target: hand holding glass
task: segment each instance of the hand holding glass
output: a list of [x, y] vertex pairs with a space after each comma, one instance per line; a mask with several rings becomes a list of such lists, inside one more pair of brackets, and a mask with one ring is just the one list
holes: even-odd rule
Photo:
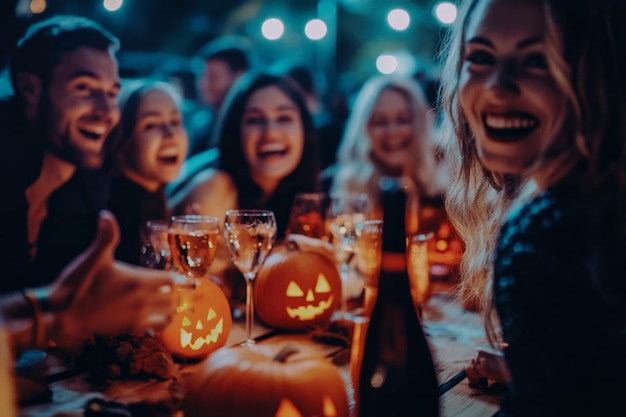
[[255, 343], [252, 337], [252, 330], [254, 323], [253, 283], [258, 271], [268, 255], [273, 246], [277, 232], [276, 220], [273, 212], [266, 210], [227, 210], [225, 218], [225, 240], [233, 263], [244, 276], [246, 283], [246, 330], [247, 338], [243, 345], [251, 345]]

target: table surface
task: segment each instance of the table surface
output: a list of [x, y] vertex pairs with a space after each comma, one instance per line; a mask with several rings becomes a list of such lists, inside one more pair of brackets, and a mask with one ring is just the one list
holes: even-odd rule
[[[435, 289], [423, 311], [423, 321], [431, 346], [440, 384], [457, 379], [458, 375], [476, 354], [476, 348], [486, 342], [479, 314], [464, 310], [448, 290]], [[69, 372], [56, 374], [53, 365], [51, 381], [48, 385], [52, 393], [52, 399], [46, 403], [19, 407], [20, 417], [83, 417], [84, 405], [88, 399], [96, 397], [127, 403], [140, 401], [155, 402], [162, 401], [172, 396], [172, 387], [176, 378], [167, 381], [149, 380], [114, 380], [103, 389], [96, 390], [85, 381], [85, 375]], [[278, 350], [286, 344], [298, 344], [303, 352], [323, 355], [337, 365], [346, 382], [348, 396], [352, 398], [349, 367], [349, 347], [325, 344], [314, 340], [310, 334], [281, 333], [257, 324], [253, 330], [257, 343]], [[498, 389], [481, 390], [469, 387], [467, 379], [463, 379], [441, 396], [441, 417], [490, 417], [497, 411], [500, 398]], [[245, 339], [244, 322], [234, 321], [227, 345], [236, 345]], [[181, 376], [192, 373], [197, 364], [177, 364], [176, 375]], [[352, 412], [355, 404], [351, 401], [350, 406]], [[174, 417], [182, 417], [181, 411]]]

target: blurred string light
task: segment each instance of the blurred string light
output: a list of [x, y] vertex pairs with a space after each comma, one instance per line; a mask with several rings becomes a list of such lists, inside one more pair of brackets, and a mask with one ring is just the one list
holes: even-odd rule
[[401, 49], [392, 52], [388, 51], [380, 54], [376, 60], [376, 69], [383, 74], [389, 74], [394, 73], [407, 76], [411, 76], [417, 69], [418, 64], [414, 55], [409, 50]]
[[263, 22], [261, 29], [263, 35], [266, 39], [271, 40], [276, 40], [282, 37], [284, 33], [284, 26], [283, 22], [279, 19], [275, 18], [269, 18]]
[[314, 40], [318, 40], [322, 39], [326, 36], [327, 32], [327, 26], [322, 19], [311, 19], [305, 26], [305, 34], [309, 39]]
[[456, 19], [457, 15], [457, 7], [453, 3], [447, 2], [439, 2], [434, 8], [434, 14], [439, 21], [444, 24], [449, 24], [453, 23]]
[[394, 9], [389, 12], [387, 16], [387, 21], [390, 26], [394, 29], [398, 31], [402, 31], [407, 29], [409, 25], [411, 20], [410, 16], [406, 10], [402, 9]]
[[398, 63], [397, 59], [394, 55], [388, 54], [382, 54], [377, 57], [376, 62], [376, 67], [379, 72], [383, 74], [391, 74], [395, 72], [398, 67]]
[[44, 0], [32, 0], [30, 3], [30, 12], [34, 14], [38, 14], [44, 12], [46, 8], [46, 1]]
[[116, 11], [120, 9], [123, 3], [123, 0], [103, 0], [103, 5], [106, 10], [111, 12]]

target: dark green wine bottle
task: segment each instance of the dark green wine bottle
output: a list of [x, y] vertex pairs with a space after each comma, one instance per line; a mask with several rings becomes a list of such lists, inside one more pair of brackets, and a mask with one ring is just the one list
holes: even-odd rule
[[439, 406], [438, 383], [429, 343], [426, 338], [411, 295], [409, 277], [407, 270], [405, 219], [406, 195], [402, 188], [401, 178], [382, 177], [380, 181], [380, 187], [383, 215], [382, 261], [380, 271], [377, 296], [372, 312], [366, 336], [360, 375], [358, 383], [359, 398], [357, 406], [358, 417], [439, 417]]

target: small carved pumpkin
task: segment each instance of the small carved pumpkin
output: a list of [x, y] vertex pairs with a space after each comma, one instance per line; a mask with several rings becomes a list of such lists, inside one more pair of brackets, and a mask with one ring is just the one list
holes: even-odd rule
[[315, 253], [298, 251], [293, 245], [283, 251], [272, 253], [266, 260], [259, 272], [255, 281], [255, 308], [258, 318], [270, 327], [292, 330], [303, 329], [313, 325], [322, 325], [329, 322], [333, 313], [340, 303], [341, 297], [341, 279], [337, 267], [333, 262], [321, 255]]
[[175, 356], [192, 359], [202, 358], [226, 344], [232, 325], [232, 319], [230, 306], [226, 297], [221, 289], [217, 284], [205, 279], [199, 282], [195, 289], [190, 291], [189, 300], [185, 300], [174, 315], [170, 324], [161, 332], [157, 336], [163, 347]]
[[272, 349], [261, 345], [225, 347], [211, 354], [200, 366], [188, 382], [188, 388], [183, 407], [185, 417], [220, 417], [243, 416], [270, 417], [349, 417], [348, 400], [345, 384], [339, 370], [326, 358], [319, 356], [305, 357], [293, 354], [298, 350], [288, 345], [275, 356], [270, 353]]

